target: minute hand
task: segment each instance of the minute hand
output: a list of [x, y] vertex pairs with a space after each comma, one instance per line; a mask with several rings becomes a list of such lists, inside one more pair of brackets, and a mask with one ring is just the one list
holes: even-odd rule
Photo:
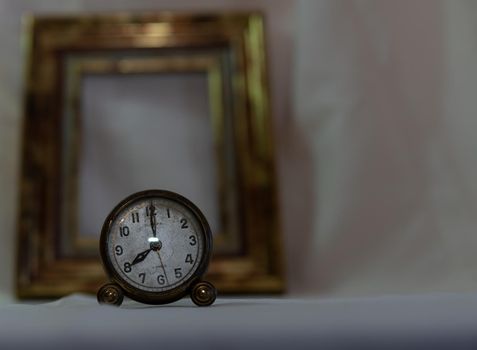
[[156, 212], [155, 212], [156, 210], [153, 204], [151, 202], [150, 209], [150, 223], [154, 238], [155, 236], [156, 238]]

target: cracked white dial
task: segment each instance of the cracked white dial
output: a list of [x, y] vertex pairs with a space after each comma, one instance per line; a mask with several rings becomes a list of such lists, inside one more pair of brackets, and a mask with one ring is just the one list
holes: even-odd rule
[[112, 266], [121, 277], [129, 284], [141, 290], [152, 292], [162, 292], [170, 290], [188, 281], [200, 265], [204, 247], [204, 238], [200, 223], [192, 211], [187, 207], [178, 202], [168, 198], [142, 198], [128, 205], [119, 212], [111, 224], [107, 240], [107, 250]]

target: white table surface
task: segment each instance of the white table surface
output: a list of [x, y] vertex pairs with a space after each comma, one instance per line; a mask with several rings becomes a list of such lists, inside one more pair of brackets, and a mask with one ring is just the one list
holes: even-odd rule
[[184, 349], [188, 347], [198, 349], [376, 349], [477, 349], [477, 294], [435, 294], [431, 295], [393, 296], [366, 298], [328, 299], [324, 298], [306, 299], [274, 298], [219, 298], [212, 307], [204, 308], [196, 307], [188, 300], [164, 306], [147, 306], [128, 301], [120, 308], [98, 305], [94, 297], [81, 295], [73, 295], [54, 302], [34, 305], [19, 304], [0, 306], [0, 349]]

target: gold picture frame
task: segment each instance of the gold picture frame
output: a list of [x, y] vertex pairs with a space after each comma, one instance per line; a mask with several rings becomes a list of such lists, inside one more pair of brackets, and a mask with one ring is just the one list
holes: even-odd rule
[[213, 239], [218, 252], [213, 257], [207, 278], [215, 284], [221, 293], [275, 293], [284, 291], [284, 284], [271, 125], [267, 86], [263, 17], [256, 13], [202, 14], [164, 13], [99, 15], [62, 17], [30, 17], [26, 19], [27, 29], [24, 42], [27, 53], [25, 108], [23, 139], [23, 155], [18, 232], [17, 281], [17, 294], [19, 298], [57, 297], [76, 292], [94, 292], [106, 280], [97, 251], [99, 238], [82, 237], [78, 232], [78, 154], [81, 143], [81, 81], [85, 75], [149, 74], [201, 72], [206, 75], [218, 178], [217, 191], [222, 229]]

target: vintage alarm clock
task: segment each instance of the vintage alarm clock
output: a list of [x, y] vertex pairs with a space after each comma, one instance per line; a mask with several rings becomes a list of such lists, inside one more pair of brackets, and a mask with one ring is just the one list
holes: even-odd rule
[[173, 302], [189, 294], [193, 302], [199, 306], [209, 306], [216, 300], [217, 290], [211, 283], [201, 280], [210, 262], [212, 247], [212, 235], [206, 219], [196, 205], [177, 193], [161, 190], [148, 190], [131, 195], [119, 203], [112, 211], [106, 219], [102, 229], [100, 241], [100, 251], [103, 264], [111, 282], [99, 288], [97, 295], [99, 303], [121, 306], [124, 295], [139, 302], [150, 304], [163, 304]]

